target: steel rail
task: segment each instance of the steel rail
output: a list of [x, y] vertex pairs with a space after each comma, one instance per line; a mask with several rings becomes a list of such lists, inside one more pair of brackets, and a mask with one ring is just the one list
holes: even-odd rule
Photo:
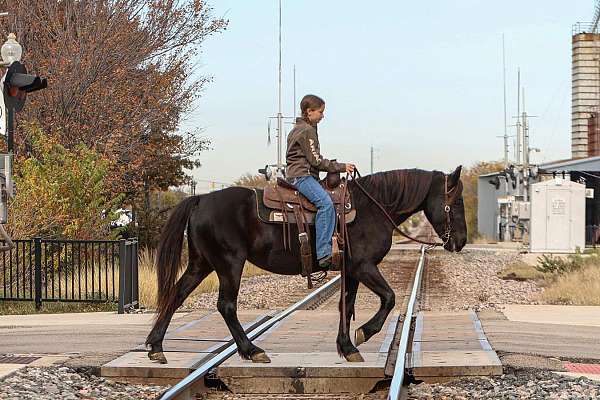
[[390, 400], [396, 400], [400, 399], [400, 394], [404, 381], [405, 367], [405, 363], [410, 333], [410, 330], [417, 294], [420, 288], [422, 273], [425, 257], [425, 246], [421, 246], [420, 250], [421, 254], [418, 264], [412, 289], [403, 323], [394, 372], [387, 399]]
[[[160, 400], [170, 400], [175, 399], [180, 395], [184, 395], [186, 391], [196, 382], [201, 379], [213, 368], [220, 364], [235, 353], [237, 349], [237, 345], [233, 343], [218, 354], [200, 366], [189, 375], [161, 395]], [[338, 275], [307, 296], [263, 323], [247, 334], [249, 339], [253, 340], [268, 329], [295, 311], [309, 307], [311, 303], [326, 293], [330, 289], [340, 283], [340, 275]]]

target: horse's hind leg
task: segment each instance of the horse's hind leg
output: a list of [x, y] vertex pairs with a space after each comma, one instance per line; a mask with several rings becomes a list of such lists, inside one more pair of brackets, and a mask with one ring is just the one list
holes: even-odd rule
[[370, 338], [381, 330], [385, 321], [395, 304], [395, 294], [375, 265], [361, 267], [361, 272], [358, 276], [360, 281], [372, 291], [379, 296], [381, 302], [379, 310], [372, 318], [355, 331], [355, 345], [357, 346], [369, 340]]
[[151, 346], [148, 356], [151, 360], [163, 363], [168, 363], [163, 353], [162, 343], [166, 332], [174, 312], [182, 305], [185, 300], [191, 293], [213, 270], [206, 261], [199, 257], [194, 260], [190, 259], [188, 266], [186, 270], [179, 279], [176, 284], [176, 296], [170, 300], [173, 306], [167, 309], [171, 310], [159, 316], [154, 325], [146, 340], [146, 344]]
[[263, 350], [252, 343], [248, 338], [244, 330], [239, 321], [237, 314], [237, 299], [245, 257], [224, 256], [219, 259], [218, 263], [213, 263], [219, 278], [219, 296], [217, 304], [217, 308], [224, 319], [237, 345], [238, 352], [243, 359], [250, 359], [254, 362], [259, 362], [268, 363], [270, 360]]

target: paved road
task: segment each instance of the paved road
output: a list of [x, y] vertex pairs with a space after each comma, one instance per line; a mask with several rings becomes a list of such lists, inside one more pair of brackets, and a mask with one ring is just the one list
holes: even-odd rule
[[[31, 354], [71, 354], [75, 356], [81, 355], [73, 359], [74, 366], [97, 365], [113, 358], [117, 355], [127, 351], [143, 342], [152, 325], [154, 314], [128, 314], [122, 315], [108, 312], [103, 313], [42, 314], [38, 315], [12, 316], [0, 316], [0, 348], [2, 353]], [[176, 328], [191, 319], [191, 313], [176, 313], [171, 327]]]
[[557, 357], [573, 359], [600, 360], [600, 332], [597, 326], [568, 325], [514, 321], [508, 320], [504, 314], [493, 311], [481, 311], [479, 315], [484, 330], [492, 347], [497, 351], [513, 353], [532, 354], [553, 357]]

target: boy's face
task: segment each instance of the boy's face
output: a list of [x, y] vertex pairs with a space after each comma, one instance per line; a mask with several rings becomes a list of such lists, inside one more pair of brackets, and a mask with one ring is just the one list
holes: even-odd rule
[[318, 109], [307, 109], [307, 113], [308, 119], [312, 124], [316, 124], [320, 122], [323, 118], [324, 116], [325, 104]]

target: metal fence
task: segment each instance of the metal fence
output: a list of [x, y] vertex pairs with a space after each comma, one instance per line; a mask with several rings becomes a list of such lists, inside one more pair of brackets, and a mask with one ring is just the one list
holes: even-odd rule
[[15, 248], [0, 255], [0, 300], [23, 301], [34, 301], [38, 310], [44, 301], [79, 302], [117, 302], [120, 314], [129, 308], [137, 308], [139, 295], [138, 282], [138, 240], [47, 240], [40, 238], [25, 240], [14, 240]]

